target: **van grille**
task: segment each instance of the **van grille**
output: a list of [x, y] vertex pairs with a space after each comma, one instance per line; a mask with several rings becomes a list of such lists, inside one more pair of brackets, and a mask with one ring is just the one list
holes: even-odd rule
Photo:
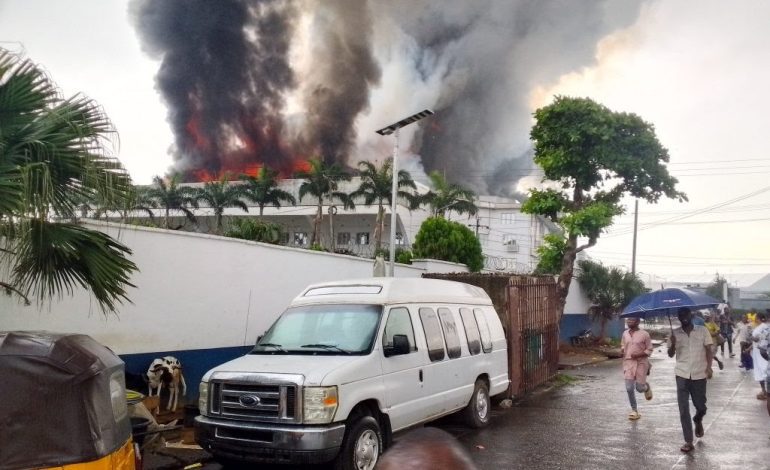
[[262, 422], [300, 422], [298, 399], [298, 386], [294, 384], [263, 384], [251, 382], [211, 381], [210, 386], [210, 408], [212, 416]]

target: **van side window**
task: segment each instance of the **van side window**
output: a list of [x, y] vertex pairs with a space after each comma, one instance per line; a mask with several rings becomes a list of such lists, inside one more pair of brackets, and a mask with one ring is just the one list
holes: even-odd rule
[[443, 360], [445, 356], [444, 343], [438, 317], [435, 312], [430, 308], [424, 307], [419, 309], [419, 314], [423, 327], [425, 333], [429, 357], [432, 362]]
[[447, 308], [439, 308], [438, 313], [444, 334], [447, 349], [447, 353], [450, 359], [461, 357], [461, 352], [460, 341], [454, 317], [450, 310]]
[[416, 351], [416, 346], [413, 327], [409, 311], [405, 308], [400, 307], [396, 308], [392, 308], [389, 313], [383, 336], [383, 350], [393, 349], [393, 339], [394, 335], [405, 335], [409, 341], [411, 351]]
[[475, 319], [471, 310], [467, 308], [460, 308], [460, 313], [466, 334], [468, 344], [468, 348], [471, 355], [475, 355], [481, 353], [480, 333]]
[[480, 330], [482, 347], [484, 352], [490, 352], [492, 349], [492, 342], [490, 330], [483, 309], [474, 309], [475, 316]]

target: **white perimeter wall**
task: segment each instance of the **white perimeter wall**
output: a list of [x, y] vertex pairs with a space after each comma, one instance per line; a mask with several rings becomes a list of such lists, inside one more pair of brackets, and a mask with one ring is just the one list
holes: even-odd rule
[[[45, 305], [22, 306], [16, 297], [0, 296], [0, 330], [42, 330], [88, 334], [120, 354], [241, 346], [253, 344], [287, 305], [306, 285], [316, 282], [373, 277], [373, 260], [192, 233], [88, 221], [87, 226], [103, 231], [120, 240], [133, 250], [132, 259], [141, 270], [130, 281], [137, 286], [128, 291], [133, 304], [123, 304], [116, 314], [103, 315], [88, 293], [83, 291]], [[396, 275], [400, 277], [418, 277], [424, 272], [467, 272], [466, 266], [440, 261], [418, 260], [413, 266], [396, 264]]]

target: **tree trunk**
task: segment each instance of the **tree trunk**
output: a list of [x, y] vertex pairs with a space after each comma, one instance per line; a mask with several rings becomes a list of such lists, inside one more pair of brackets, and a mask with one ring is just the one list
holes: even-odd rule
[[604, 339], [606, 334], [606, 326], [608, 319], [604, 316], [601, 317], [600, 328], [600, 333], [597, 342], [601, 343]]
[[567, 297], [572, 280], [574, 269], [574, 264], [577, 254], [576, 250], [577, 246], [577, 236], [570, 236], [567, 240], [566, 248], [562, 262], [561, 270], [558, 277], [556, 289], [557, 293], [556, 306], [560, 322], [564, 312]]
[[311, 237], [310, 246], [317, 244], [315, 243], [320, 243], [319, 238], [320, 224], [322, 216], [322, 209], [323, 207], [321, 199], [319, 202], [315, 218], [314, 219], [313, 232]]
[[215, 228], [217, 236], [222, 234], [222, 214], [220, 213], [216, 213], [215, 218], [215, 222], [216, 228]]
[[383, 228], [384, 216], [384, 206], [380, 203], [376, 220], [374, 237], [375, 241], [375, 253], [380, 249], [381, 245]]

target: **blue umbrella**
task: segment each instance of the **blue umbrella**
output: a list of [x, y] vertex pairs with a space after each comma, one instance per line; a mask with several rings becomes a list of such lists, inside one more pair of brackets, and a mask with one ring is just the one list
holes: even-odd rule
[[669, 315], [676, 312], [679, 307], [701, 308], [712, 307], [721, 303], [720, 301], [710, 296], [692, 290], [681, 288], [667, 288], [643, 294], [633, 299], [623, 311], [620, 317], [647, 318], [657, 316]]
[[687, 307], [696, 309], [716, 306], [722, 302], [710, 296], [692, 290], [681, 288], [667, 288], [643, 294], [634, 298], [624, 310], [620, 317], [623, 318], [647, 318], [664, 315], [668, 317], [670, 326], [672, 329], [670, 314], [675, 314], [678, 308], [683, 307]]

